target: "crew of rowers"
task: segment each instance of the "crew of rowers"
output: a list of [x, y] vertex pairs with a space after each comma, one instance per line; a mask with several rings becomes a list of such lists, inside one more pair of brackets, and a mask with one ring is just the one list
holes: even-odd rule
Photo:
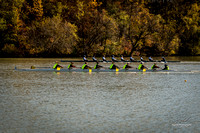
[[[116, 60], [117, 61], [114, 57], [113, 55], [112, 57], [112, 63], [109, 68], [110, 69], [118, 69], [120, 68], [116, 65], [115, 64]], [[142, 61], [144, 61], [142, 57], [141, 58], [141, 63], [139, 65], [137, 69], [140, 70], [148, 69], [144, 64], [144, 62]], [[85, 62], [85, 64], [80, 68], [83, 69], [92, 69], [92, 67], [88, 66], [87, 60], [88, 61], [86, 58], [86, 56], [83, 57], [83, 58]], [[99, 69], [103, 67], [104, 66], [99, 65], [99, 63], [93, 55], [93, 61], [96, 62], [96, 66], [95, 64], [94, 69]], [[162, 57], [164, 62], [165, 62], [164, 68], [161, 70], [169, 70], [169, 66], [168, 66], [164, 57]], [[129, 65], [131, 64], [127, 62], [123, 67], [123, 69], [128, 70], [126, 69], [133, 68]], [[154, 63], [151, 68], [152, 70], [156, 70], [160, 68], [156, 63]], [[76, 65], [75, 67], [72, 61], [68, 66], [68, 69], [76, 68]], [[58, 68], [56, 67], [59, 67], [64, 68], [58, 64], [58, 63], [57, 61], [53, 68], [56, 69]], [[105, 56], [103, 56], [103, 61], [108, 61], [105, 58]], [[153, 61], [154, 60], [150, 57], [149, 56], [149, 61]], [[122, 55], [121, 60], [124, 61], [125, 61]], [[130, 59], [130, 60], [134, 60], [131, 56]]]
[[[111, 58], [112, 58], [112, 61], [117, 62], [118, 62], [117, 58], [116, 60], [113, 54]], [[92, 58], [92, 59], [94, 62], [98, 62], [98, 61], [95, 57], [94, 55]], [[84, 55], [83, 60], [83, 61], [88, 62], [87, 57], [86, 59], [86, 55]], [[108, 62], [105, 57], [104, 55], [102, 58], [102, 61], [107, 62]], [[130, 62], [134, 62], [135, 60], [131, 55], [130, 60]], [[150, 62], [154, 62], [154, 61], [150, 55], [149, 58], [148, 58]], [[140, 61], [144, 62], [145, 61], [141, 55], [140, 57]], [[166, 63], [166, 61], [164, 57], [163, 56], [161, 61], [165, 63]], [[123, 55], [121, 55], [121, 61], [126, 61], [123, 57]]]

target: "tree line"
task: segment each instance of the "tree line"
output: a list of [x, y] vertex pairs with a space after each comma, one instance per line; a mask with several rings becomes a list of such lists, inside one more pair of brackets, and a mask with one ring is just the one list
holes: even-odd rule
[[72, 0], [5, 0], [0, 0], [0, 53], [1, 57], [62, 57], [87, 55], [91, 56], [94, 55], [98, 56], [107, 55], [123, 55], [127, 56], [134, 55], [149, 55], [153, 56], [162, 55], [200, 55], [200, 4], [198, 0]]

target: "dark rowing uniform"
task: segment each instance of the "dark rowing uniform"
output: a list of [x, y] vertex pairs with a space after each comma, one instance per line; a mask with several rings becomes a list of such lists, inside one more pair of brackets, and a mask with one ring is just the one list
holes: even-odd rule
[[125, 61], [122, 55], [121, 57], [121, 61]]
[[94, 62], [97, 62], [97, 60], [94, 55], [92, 58]]
[[139, 70], [147, 69], [148, 68], [141, 63], [138, 67], [138, 71]]
[[151, 68], [153, 70], [157, 70], [155, 69], [160, 67], [159, 66], [158, 67], [155, 63]]
[[83, 59], [84, 61], [88, 61], [86, 58], [86, 56], [84, 56]]
[[68, 69], [71, 69], [75, 67], [72, 62], [69, 66], [68, 64]]
[[103, 61], [107, 62], [106, 58], [103, 56], [102, 59]]
[[114, 69], [118, 68], [119, 70], [119, 67], [112, 63], [110, 67], [110, 69]]
[[149, 61], [153, 62], [153, 60], [150, 56], [149, 59]]
[[131, 65], [130, 67], [128, 63], [124, 65], [123, 68], [124, 69], [132, 68]]
[[134, 59], [131, 55], [130, 60], [130, 61], [134, 61]]
[[91, 67], [86, 64], [85, 63], [82, 67], [82, 69], [91, 69]]
[[163, 56], [161, 61], [166, 62], [166, 60]]
[[112, 57], [112, 61], [118, 62], [117, 61], [114, 57], [114, 54]]
[[97, 63], [94, 68], [95, 69], [99, 69], [103, 67], [104, 66], [101, 66]]
[[169, 70], [169, 67], [166, 63], [165, 66], [162, 70]]
[[144, 61], [142, 55], [140, 58], [141, 61]]
[[60, 66], [57, 62], [53, 67], [53, 69], [57, 69], [58, 67], [62, 68], [64, 67]]

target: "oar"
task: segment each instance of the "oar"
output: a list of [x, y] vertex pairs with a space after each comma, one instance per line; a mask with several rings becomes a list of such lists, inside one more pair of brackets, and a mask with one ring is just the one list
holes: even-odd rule
[[103, 70], [114, 70], [119, 71], [120, 68], [118, 67], [114, 69], [112, 69], [105, 67], [101, 67], [105, 69]]
[[141, 70], [144, 72], [146, 72], [147, 69], [148, 71], [148, 68], [147, 67], [143, 67], [145, 68]]
[[104, 67], [105, 70], [116, 70], [114, 71], [118, 72], [120, 68], [118, 67], [117, 67], [114, 69], [106, 68]]

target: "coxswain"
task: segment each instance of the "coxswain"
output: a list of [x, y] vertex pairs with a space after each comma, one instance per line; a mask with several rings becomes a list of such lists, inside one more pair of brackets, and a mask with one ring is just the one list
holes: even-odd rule
[[140, 58], [141, 61], [144, 61], [142, 55]]
[[121, 61], [125, 61], [123, 57], [123, 55], [121, 55]]
[[83, 59], [85, 62], [88, 61], [86, 57], [86, 55], [84, 55]]
[[82, 69], [91, 69], [90, 65], [89, 67], [86, 61], [85, 63], [82, 67]]
[[94, 67], [94, 69], [99, 69], [103, 67], [102, 65], [101, 67], [97, 61], [96, 64]]
[[161, 68], [155, 64], [157, 63], [154, 63], [151, 68], [152, 70], [156, 70], [157, 68]]
[[166, 63], [166, 58], [165, 60], [164, 56], [162, 56], [162, 60], [161, 61]]
[[105, 57], [104, 55], [102, 58], [103, 61], [108, 62]]
[[117, 62], [117, 61], [114, 56], [113, 54], [112, 56], [112, 61]]
[[169, 66], [165, 63], [164, 68], [161, 70], [169, 70]]
[[134, 60], [134, 59], [131, 55], [130, 60], [132, 63]]
[[68, 66], [68, 69], [71, 69], [77, 67], [73, 65], [75, 63], [71, 62]]
[[97, 62], [97, 60], [94, 55], [92, 58], [94, 62]]
[[128, 64], [130, 63], [126, 63], [123, 67], [123, 69], [127, 69], [126, 70], [130, 68], [133, 68]]
[[149, 58], [150, 63], [151, 62], [153, 62], [153, 60], [151, 56]]
[[119, 67], [115, 65], [114, 61], [112, 61], [112, 63], [110, 67], [110, 69], [114, 69], [118, 68], [119, 70]]
[[56, 63], [53, 67], [53, 69], [57, 69], [58, 67], [63, 68], [62, 66], [58, 64], [58, 61], [56, 61]]
[[148, 69], [145, 65], [144, 67], [144, 63], [142, 61], [141, 63], [138, 67], [138, 70]]

